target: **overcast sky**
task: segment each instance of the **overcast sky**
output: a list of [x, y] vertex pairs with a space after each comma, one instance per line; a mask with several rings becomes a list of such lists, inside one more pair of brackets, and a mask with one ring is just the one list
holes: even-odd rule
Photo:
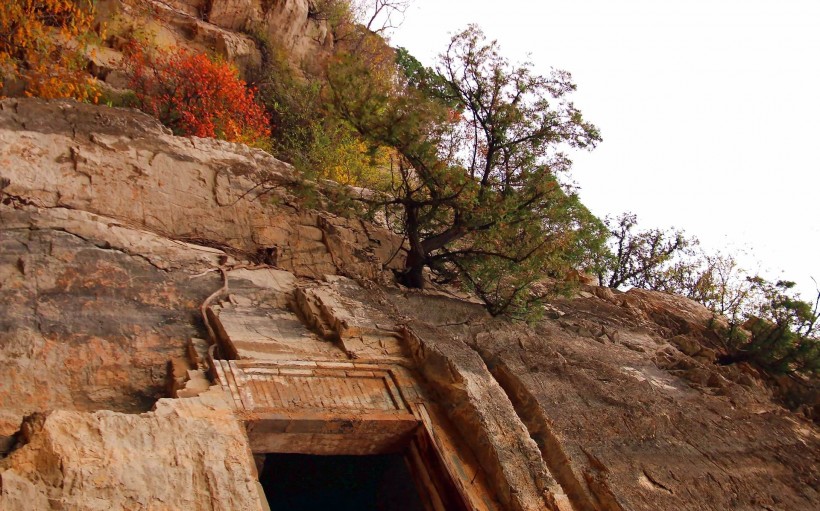
[[820, 281], [820, 196], [820, 128], [820, 0], [542, 0], [538, 1], [414, 0], [402, 26], [391, 36], [393, 46], [403, 46], [428, 66], [446, 47], [452, 33], [476, 22], [490, 38], [498, 40], [503, 54], [515, 61], [531, 60], [542, 75], [553, 67], [571, 71], [578, 88], [573, 98], [587, 119], [599, 126], [605, 141], [591, 153], [575, 153], [572, 177], [580, 186], [582, 201], [598, 216], [635, 211], [643, 227], [679, 227], [700, 238], [705, 249], [746, 249], [745, 265], [753, 270], [762, 269], [767, 277], [796, 280], [806, 299], [814, 296], [813, 276]]

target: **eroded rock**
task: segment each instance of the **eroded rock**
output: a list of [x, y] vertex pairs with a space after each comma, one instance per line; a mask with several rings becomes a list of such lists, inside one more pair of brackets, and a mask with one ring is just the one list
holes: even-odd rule
[[[0, 451], [14, 450], [0, 462], [0, 507], [8, 509], [211, 509], [260, 509], [251, 446], [259, 453], [295, 449], [319, 454], [381, 452], [405, 447], [412, 437], [416, 464], [425, 449], [454, 495], [463, 495], [470, 509], [634, 510], [813, 509], [818, 506], [820, 437], [816, 425], [772, 402], [751, 366], [718, 366], [711, 313], [684, 298], [637, 290], [622, 294], [587, 285], [574, 299], [554, 299], [544, 320], [530, 327], [490, 317], [480, 304], [454, 292], [405, 290], [390, 283], [390, 267], [401, 267], [401, 238], [368, 223], [301, 208], [291, 189], [300, 181], [292, 168], [259, 151], [217, 141], [174, 137], [144, 114], [70, 103], [15, 100], [0, 102], [0, 363]], [[208, 326], [215, 331], [219, 349], [210, 344]], [[429, 478], [425, 490], [440, 488]], [[180, 399], [159, 399], [168, 392]]]
[[113, 509], [158, 510], [166, 509], [263, 510], [255, 469], [248, 445], [240, 424], [229, 410], [215, 410], [200, 405], [196, 412], [164, 411], [139, 415], [130, 415], [104, 411], [92, 413], [57, 411], [42, 417], [29, 419], [26, 430], [26, 444], [0, 463], [0, 479], [3, 483], [0, 495], [0, 508], [10, 511], [61, 509], [108, 510]]

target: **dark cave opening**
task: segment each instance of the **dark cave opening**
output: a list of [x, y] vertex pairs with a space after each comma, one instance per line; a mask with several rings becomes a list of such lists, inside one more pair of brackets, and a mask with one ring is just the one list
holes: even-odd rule
[[260, 481], [272, 511], [284, 510], [293, 511], [355, 510], [360, 511], [425, 511], [403, 455], [352, 456], [348, 455], [324, 456], [293, 454], [267, 454], [260, 476]]

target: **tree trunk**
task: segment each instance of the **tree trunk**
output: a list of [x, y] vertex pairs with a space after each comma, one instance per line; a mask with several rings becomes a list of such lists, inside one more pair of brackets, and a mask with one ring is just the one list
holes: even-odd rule
[[443, 232], [424, 240], [420, 236], [419, 210], [417, 205], [405, 204], [407, 234], [410, 247], [404, 270], [400, 276], [401, 284], [411, 288], [424, 288], [423, 268], [429, 262], [428, 255], [437, 250], [463, 237], [468, 230], [458, 221], [452, 226]]
[[410, 288], [415, 288], [420, 289], [424, 287], [423, 269], [426, 262], [426, 253], [421, 242], [419, 230], [418, 207], [411, 205], [405, 205], [407, 234], [410, 247], [403, 272], [399, 277], [402, 284]]
[[419, 256], [419, 254], [411, 250], [407, 258], [404, 270], [400, 277], [401, 283], [407, 287], [420, 289], [424, 288], [424, 283], [423, 270], [425, 263], [425, 259], [423, 255]]

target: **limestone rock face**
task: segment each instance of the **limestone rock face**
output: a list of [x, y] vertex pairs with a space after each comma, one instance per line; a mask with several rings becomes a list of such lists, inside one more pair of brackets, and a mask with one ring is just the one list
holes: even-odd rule
[[[815, 424], [780, 407], [741, 370], [687, 355], [666, 339], [706, 327], [709, 315], [698, 319], [704, 309], [683, 297], [640, 291], [615, 295], [614, 303], [594, 296], [556, 301], [551, 305], [563, 313], [558, 320], [543, 320], [532, 329], [495, 319], [463, 301], [414, 293], [389, 295], [389, 300], [414, 333], [417, 356], [423, 358], [422, 371], [454, 407], [465, 436], [488, 435], [471, 445], [493, 445], [497, 462], [482, 459], [486, 468], [513, 463], [517, 471], [526, 466], [539, 486], [567, 509], [674, 509], [699, 510], [754, 509], [764, 505], [776, 510], [815, 507], [820, 501], [817, 488], [820, 435]], [[541, 453], [543, 473], [527, 454], [529, 447], [514, 433], [521, 423]], [[517, 498], [526, 498], [527, 478], [510, 471], [499, 479], [514, 483]], [[494, 395], [493, 387], [502, 390], [508, 404]], [[505, 420], [505, 406], [516, 414]], [[707, 376], [702, 380], [694, 377], [699, 371]], [[503, 447], [510, 442], [520, 442], [516, 447]]]
[[[244, 80], [255, 81], [260, 78], [264, 62], [264, 53], [270, 49], [284, 56], [295, 69], [313, 71], [332, 53], [334, 38], [323, 15], [317, 12], [311, 0], [95, 0], [98, 22], [106, 24], [108, 37], [98, 45], [91, 45], [86, 53], [89, 72], [102, 82], [113, 98], [124, 94], [129, 85], [129, 80], [123, 69], [123, 43], [135, 34], [150, 37], [152, 44], [161, 49], [184, 48], [193, 52], [219, 55], [235, 66]], [[5, 85], [5, 95], [22, 95], [9, 80]]]
[[278, 41], [292, 56], [296, 63], [315, 54], [326, 45], [332, 45], [332, 37], [325, 22], [318, 16], [313, 16], [315, 9], [312, 0], [279, 0], [274, 2], [259, 0], [218, 0], [212, 2], [206, 17], [209, 22], [229, 30], [257, 29], [274, 41]]
[[213, 253], [189, 250], [168, 241], [150, 247], [158, 237], [117, 227], [117, 222], [79, 211], [58, 208], [35, 211], [5, 209], [0, 214], [3, 232], [0, 242], [0, 310], [0, 358], [4, 368], [0, 386], [0, 436], [16, 432], [24, 415], [60, 407], [81, 410], [107, 409], [128, 412], [147, 411], [164, 392], [168, 360], [184, 355], [186, 339], [199, 333], [192, 312], [219, 284], [213, 275], [191, 281], [188, 274], [171, 268], [192, 261], [193, 268]]
[[465, 509], [529, 511], [817, 509], [820, 505], [820, 435], [815, 424], [775, 403], [750, 366], [719, 366], [708, 310], [684, 298], [640, 290], [623, 293], [583, 284], [576, 297], [553, 300], [543, 321], [529, 327], [489, 316], [480, 304], [448, 289], [413, 291], [393, 285], [390, 270], [402, 267], [401, 238], [373, 224], [302, 207], [297, 192], [302, 183], [291, 167], [262, 152], [214, 140], [174, 137], [143, 113], [62, 102], [7, 100], [0, 102], [0, 388], [0, 509], [194, 509], [264, 509], [252, 455], [280, 452], [369, 454], [408, 448], [414, 463], [431, 467], [417, 478], [433, 509], [450, 509], [427, 494], [462, 496]]
[[106, 511], [112, 509], [151, 510], [183, 509], [244, 510], [262, 511], [257, 478], [245, 435], [230, 411], [212, 410], [201, 406], [197, 413], [159, 412], [135, 415], [103, 411], [94, 413], [60, 411], [29, 419], [24, 428], [28, 443], [0, 463], [0, 481], [3, 489], [0, 495], [0, 509], [9, 511], [61, 509]]
[[[376, 279], [402, 239], [355, 219], [345, 219], [327, 213], [299, 211], [292, 191], [297, 182], [291, 167], [258, 150], [211, 139], [172, 137], [160, 124], [146, 115], [124, 110], [99, 108], [65, 102], [43, 102], [10, 100], [0, 104], [0, 153], [4, 166], [1, 174], [11, 182], [4, 192], [20, 205], [80, 210], [113, 219], [120, 224], [142, 228], [181, 242], [203, 242], [248, 258], [264, 259], [299, 275], [319, 277], [339, 270]], [[399, 268], [403, 262], [399, 256], [388, 263]]]
[[154, 17], [167, 32], [167, 36], [183, 44], [187, 41], [221, 53], [245, 69], [259, 66], [261, 56], [253, 38], [262, 38], [278, 45], [293, 63], [300, 64], [321, 58], [333, 44], [333, 37], [325, 20], [316, 13], [312, 0], [212, 0], [173, 0], [168, 2], [153, 0], [117, 0], [120, 9], [128, 11], [130, 16], [141, 16], [140, 9], [144, 10], [146, 3], [152, 7]]
[[[168, 361], [184, 356], [189, 337], [207, 335], [198, 319], [201, 302], [221, 286], [217, 273], [194, 276], [234, 258], [273, 264], [301, 276], [318, 277], [339, 272], [379, 279], [400, 238], [374, 226], [324, 213], [302, 211], [286, 204], [294, 200], [288, 184], [296, 182], [290, 167], [263, 152], [217, 141], [173, 137], [153, 119], [136, 112], [69, 103], [8, 100], [0, 104], [0, 177], [8, 181], [0, 211], [0, 304], [0, 356], [5, 368], [0, 384], [0, 441], [0, 452], [25, 415], [58, 407], [88, 411], [106, 409], [127, 412], [146, 412], [165, 389]], [[400, 256], [389, 263], [400, 266]], [[53, 368], [61, 368], [57, 379]]]

